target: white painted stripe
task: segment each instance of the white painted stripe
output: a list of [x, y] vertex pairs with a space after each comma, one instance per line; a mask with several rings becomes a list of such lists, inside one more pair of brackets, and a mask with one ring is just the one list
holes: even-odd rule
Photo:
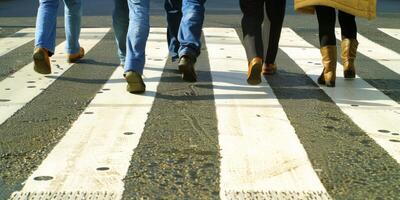
[[205, 35], [210, 61], [218, 123], [219, 135], [219, 142], [221, 149], [221, 174], [220, 183], [221, 191], [220, 196], [223, 200], [232, 198], [232, 194], [238, 193], [242, 194], [251, 193], [254, 197], [258, 196], [264, 199], [275, 193], [280, 196], [286, 192], [298, 192], [302, 194], [325, 194], [323, 195], [313, 195], [317, 199], [325, 199], [330, 197], [314, 171], [306, 153], [296, 135], [295, 131], [271, 88], [265, 81], [260, 86], [250, 86], [246, 83], [247, 61], [245, 52], [234, 29], [210, 28], [203, 29]]
[[[1, 124], [27, 103], [42, 92], [42, 89], [46, 88], [73, 65], [66, 61], [66, 55], [64, 53], [65, 41], [56, 47], [56, 54], [51, 57], [52, 63], [52, 74], [49, 76], [44, 76], [33, 71], [33, 62], [27, 65], [12, 75], [0, 82], [0, 124]], [[105, 35], [110, 29], [108, 28], [87, 28], [82, 30], [80, 43], [82, 47], [84, 47], [86, 52], [90, 51]], [[35, 87], [33, 88], [27, 88], [29, 87]]]
[[[336, 104], [342, 111], [346, 114], [364, 131], [382, 147], [396, 160], [400, 163], [400, 144], [389, 140], [396, 140], [396, 136], [386, 133], [379, 132], [379, 130], [388, 130], [392, 133], [400, 133], [400, 108], [398, 104], [380, 91], [369, 84], [359, 77], [353, 80], [345, 80], [343, 77], [343, 67], [338, 63], [336, 84], [336, 88], [329, 88], [321, 85], [321, 88]], [[304, 40], [292, 30], [288, 28], [284, 28], [282, 32], [281, 49], [293, 59], [299, 67], [301, 67], [312, 80], [317, 83], [317, 79], [323, 68], [321, 64], [321, 57], [319, 49], [313, 46]], [[356, 104], [358, 107], [351, 106]]]
[[400, 29], [395, 29], [383, 28], [379, 28], [377, 29], [388, 35], [398, 40], [400, 40]]
[[[374, 60], [375, 60], [382, 65], [395, 72], [400, 75], [400, 54], [383, 46], [372, 41], [358, 33], [357, 38], [359, 42], [358, 52]], [[341, 39], [341, 35], [340, 28], [336, 28], [335, 31], [336, 35], [338, 39]]]
[[9, 37], [3, 38], [0, 39], [0, 56], [2, 56], [19, 47], [33, 40], [34, 39], [35, 29], [33, 28], [25, 28], [15, 33]]
[[[166, 29], [162, 28], [152, 28], [146, 50], [152, 56], [148, 58], [144, 73], [147, 92], [143, 95], [134, 95], [126, 92], [126, 85], [123, 75], [123, 69], [119, 66], [103, 88], [103, 93], [97, 94], [81, 116], [73, 124], [71, 128], [38, 168], [27, 180], [21, 193], [44, 192], [55, 194], [62, 192], [74, 194], [80, 192], [86, 194], [100, 192], [114, 195], [114, 199], [120, 199], [124, 188], [123, 179], [127, 172], [133, 152], [138, 143], [144, 128], [148, 113], [152, 106], [160, 78], [168, 56], [167, 43], [158, 41], [165, 39]], [[49, 176], [54, 178], [49, 181], [35, 181], [34, 177]], [[108, 167], [110, 170], [102, 171], [95, 170], [100, 167]], [[124, 132], [132, 132], [132, 135], [125, 135]], [[93, 114], [84, 114], [91, 111]]]

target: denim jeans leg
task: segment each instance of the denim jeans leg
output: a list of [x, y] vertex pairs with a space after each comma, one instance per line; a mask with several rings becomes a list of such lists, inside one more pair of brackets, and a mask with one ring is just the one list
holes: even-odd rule
[[128, 1], [126, 0], [114, 0], [113, 20], [113, 25], [115, 37], [118, 49], [118, 55], [120, 59], [121, 64], [125, 64], [126, 50], [126, 40], [128, 31], [129, 23], [129, 12]]
[[56, 29], [57, 11], [59, 3], [59, 0], [39, 0], [39, 6], [37, 15], [35, 35], [35, 47], [46, 48], [52, 55], [55, 51]]
[[145, 49], [150, 27], [149, 22], [149, 0], [128, 0], [129, 14], [129, 26], [128, 30], [126, 48], [127, 46], [127, 54], [124, 68], [125, 72], [130, 71], [134, 71], [142, 74], [143, 72], [145, 61]]
[[179, 27], [181, 22], [182, 16], [182, 0], [165, 0], [164, 4], [165, 12], [166, 10], [167, 26], [167, 35], [168, 47], [170, 54], [171, 57], [173, 61], [179, 58], [178, 51], [180, 47], [180, 42], [179, 44], [178, 37]]
[[79, 41], [79, 39], [81, 27], [82, 5], [81, 0], [64, 0], [65, 6], [65, 27], [66, 39], [67, 43], [66, 44], [65, 51], [69, 54], [74, 54], [79, 53], [80, 46]]
[[179, 56], [188, 55], [195, 57], [195, 58], [199, 56], [201, 47], [201, 43], [200, 40], [201, 36], [205, 10], [204, 6], [205, 0], [183, 0], [182, 5], [182, 9], [183, 15], [180, 27], [178, 38], [180, 42], [181, 46], [179, 50]]

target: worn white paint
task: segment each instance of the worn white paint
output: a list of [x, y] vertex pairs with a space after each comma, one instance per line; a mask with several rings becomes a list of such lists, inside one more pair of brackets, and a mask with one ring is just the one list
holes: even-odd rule
[[379, 28], [377, 29], [388, 35], [398, 40], [400, 40], [400, 29], [383, 28], [382, 28]]
[[[400, 133], [400, 108], [398, 104], [380, 91], [372, 86], [362, 79], [358, 77], [353, 80], [345, 80], [343, 77], [343, 69], [342, 65], [338, 63], [337, 68], [336, 88], [330, 88], [321, 85], [320, 87], [336, 104], [339, 108], [353, 120], [355, 124], [359, 126], [364, 131], [391, 155], [396, 161], [400, 163], [400, 144], [389, 140], [398, 140], [398, 136], [394, 136], [389, 133], [382, 133], [377, 130], [387, 130], [393, 133]], [[313, 46], [304, 40], [292, 30], [288, 28], [283, 28], [280, 48], [293, 60], [299, 65], [312, 80], [317, 83], [317, 79], [323, 68], [321, 64], [321, 57], [319, 49]], [[358, 107], [351, 106], [356, 104]]]
[[[53, 194], [64, 192], [75, 194], [80, 191], [84, 194], [101, 192], [114, 195], [114, 199], [120, 199], [124, 188], [123, 179], [127, 172], [133, 152], [138, 143], [145, 125], [147, 114], [150, 110], [155, 97], [157, 88], [168, 54], [167, 42], [158, 42], [165, 39], [166, 29], [160, 28], [152, 28], [147, 45], [146, 51], [151, 53], [147, 60], [144, 74], [147, 92], [142, 95], [134, 95], [126, 92], [126, 85], [123, 75], [123, 69], [119, 66], [109, 80], [103, 87], [102, 93], [97, 94], [85, 110], [83, 114], [77, 119], [61, 141], [56, 146], [39, 167], [27, 180], [24, 187], [20, 193], [45, 192]], [[35, 181], [34, 178], [39, 176], [50, 176], [54, 178], [49, 181]], [[110, 170], [102, 171], [95, 170], [100, 167], [108, 167]], [[133, 132], [133, 135], [125, 135], [124, 132]], [[84, 114], [88, 112], [93, 112], [93, 114]]]
[[314, 170], [303, 147], [278, 100], [266, 81], [257, 86], [251, 86], [246, 83], [247, 61], [244, 49], [234, 29], [214, 28], [204, 28], [204, 32], [210, 61], [218, 123], [219, 134], [219, 142], [221, 149], [221, 174], [220, 183], [221, 191], [220, 195], [222, 199], [229, 199], [235, 196], [239, 199], [241, 194], [266, 198], [273, 193], [279, 196], [288, 192], [298, 192], [304, 196], [310, 194], [317, 199], [330, 198]]
[[33, 28], [24, 28], [26, 29], [21, 29], [21, 30], [8, 37], [2, 38], [0, 38], [0, 56], [2, 56], [19, 47], [33, 40], [34, 38], [35, 29]]
[[[372, 41], [358, 33], [357, 38], [357, 39], [359, 43], [358, 50], [358, 52], [372, 59], [391, 70], [396, 73], [400, 75], [400, 54], [383, 46]], [[335, 28], [336, 37], [341, 40], [341, 35], [340, 28]]]
[[[73, 64], [67, 62], [65, 52], [64, 54], [65, 41], [56, 47], [56, 54], [51, 57], [52, 73], [48, 76], [36, 73], [33, 69], [33, 62], [25, 66], [21, 69], [0, 82], [0, 124], [1, 124], [35, 97], [41, 93], [43, 89], [47, 88], [51, 84], [66, 71], [70, 68]], [[110, 29], [108, 28], [83, 28], [81, 34], [80, 45], [85, 48], [86, 52], [90, 51], [105, 35]], [[35, 88], [27, 88], [31, 86]]]

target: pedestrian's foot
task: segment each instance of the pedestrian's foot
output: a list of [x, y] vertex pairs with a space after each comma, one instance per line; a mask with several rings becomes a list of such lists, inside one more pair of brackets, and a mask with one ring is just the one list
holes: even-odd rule
[[262, 75], [271, 75], [276, 73], [277, 69], [277, 65], [275, 64], [265, 64], [264, 62], [262, 69]]
[[178, 63], [179, 70], [182, 74], [182, 79], [189, 82], [196, 82], [197, 80], [197, 76], [194, 67], [196, 60], [191, 56], [185, 55], [180, 57], [179, 64]]
[[80, 59], [84, 57], [85, 53], [84, 49], [81, 46], [80, 49], [78, 53], [74, 54], [68, 54], [67, 56], [67, 60], [69, 63], [73, 63]]
[[124, 76], [127, 82], [127, 91], [131, 93], [137, 94], [138, 93], [144, 93], [146, 87], [143, 81], [141, 74], [137, 73], [139, 72], [131, 71], [129, 71], [125, 73]]
[[261, 78], [262, 62], [263, 64], [262, 58], [258, 57], [254, 57], [250, 62], [248, 68], [248, 72], [247, 83], [251, 85], [256, 85], [261, 83]]
[[51, 67], [49, 57], [49, 53], [47, 49], [43, 48], [35, 48], [33, 55], [34, 65], [34, 70], [39, 73], [42, 74], [50, 74], [51, 72]]

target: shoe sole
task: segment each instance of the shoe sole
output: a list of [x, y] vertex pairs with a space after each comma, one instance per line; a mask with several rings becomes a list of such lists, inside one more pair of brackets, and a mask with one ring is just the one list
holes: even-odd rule
[[131, 93], [137, 94], [140, 93], [144, 93], [145, 91], [145, 86], [142, 82], [142, 81], [139, 77], [135, 76], [129, 76], [125, 78], [128, 84], [127, 85], [127, 91]]
[[41, 74], [50, 74], [51, 72], [51, 66], [46, 62], [44, 52], [42, 51], [40, 51], [33, 54], [34, 66], [34, 71]]
[[249, 77], [247, 79], [247, 83], [251, 85], [257, 85], [261, 83], [261, 76], [262, 64], [260, 63], [256, 63], [251, 69]]
[[178, 67], [180, 72], [182, 75], [182, 79], [189, 82], [196, 82], [197, 80], [197, 76], [195, 72], [194, 68], [191, 64], [190, 66], [184, 65], [179, 65]]

